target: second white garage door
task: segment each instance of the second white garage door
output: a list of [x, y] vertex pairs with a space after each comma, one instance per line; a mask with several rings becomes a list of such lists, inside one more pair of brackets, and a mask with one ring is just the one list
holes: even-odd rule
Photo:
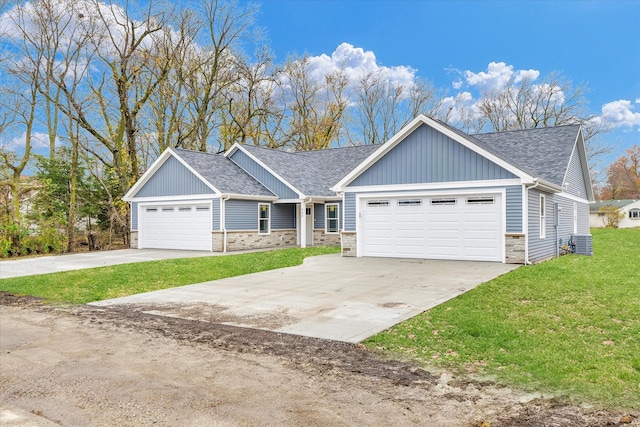
[[211, 231], [212, 225], [211, 208], [210, 204], [191, 204], [189, 205], [149, 205], [140, 207], [139, 216], [139, 233], [138, 248], [147, 248], [193, 250], [201, 250], [212, 251], [212, 238]]
[[360, 240], [362, 256], [486, 261], [502, 261], [502, 206], [500, 193], [481, 195], [459, 195], [443, 197], [423, 197], [362, 199], [360, 209], [361, 215]]

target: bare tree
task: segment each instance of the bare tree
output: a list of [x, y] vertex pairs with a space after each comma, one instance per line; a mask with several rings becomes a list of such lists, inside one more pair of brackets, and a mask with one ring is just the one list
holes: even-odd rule
[[328, 148], [332, 142], [337, 141], [342, 128], [344, 115], [348, 102], [344, 94], [347, 83], [346, 77], [342, 71], [334, 72], [324, 76], [324, 81], [314, 80], [309, 71], [309, 59], [306, 55], [300, 58], [292, 57], [288, 59], [282, 73], [284, 93], [288, 104], [288, 111], [286, 135], [290, 145], [296, 151], [314, 150]]

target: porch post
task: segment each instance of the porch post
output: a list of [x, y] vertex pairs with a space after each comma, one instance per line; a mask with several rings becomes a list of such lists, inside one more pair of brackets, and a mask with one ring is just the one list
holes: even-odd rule
[[303, 200], [300, 204], [300, 222], [299, 226], [300, 232], [300, 247], [302, 248], [306, 248], [306, 243], [307, 245], [306, 238], [306, 202], [305, 204]]

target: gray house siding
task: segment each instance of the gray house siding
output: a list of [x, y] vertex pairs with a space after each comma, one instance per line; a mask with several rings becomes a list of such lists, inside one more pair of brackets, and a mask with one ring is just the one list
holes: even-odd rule
[[138, 203], [136, 202], [132, 202], [131, 205], [131, 231], [137, 231], [138, 229]]
[[271, 211], [271, 228], [275, 230], [290, 229], [295, 229], [296, 204], [272, 204]]
[[356, 231], [356, 193], [348, 192], [344, 196], [344, 209], [345, 211], [343, 216], [344, 218], [344, 224], [343, 231]]
[[458, 181], [502, 179], [516, 178], [513, 174], [469, 149], [452, 139], [428, 126], [422, 125], [386, 154], [367, 170], [351, 182], [350, 186], [359, 186], [401, 184], [428, 183]]
[[212, 205], [213, 208], [212, 213], [212, 230], [217, 231], [221, 230], [220, 223], [220, 208], [221, 204], [220, 199], [214, 199]]
[[565, 179], [566, 192], [572, 195], [586, 199], [587, 197], [587, 192], [585, 186], [585, 181], [583, 171], [581, 165], [581, 156], [579, 151], [575, 146], [572, 154]]
[[[565, 245], [574, 233], [573, 211], [576, 202], [578, 210], [578, 234], [589, 234], [588, 217], [588, 204], [574, 201], [556, 194], [543, 193], [537, 190], [530, 190], [528, 198], [529, 207], [528, 218], [528, 236], [529, 262], [539, 262], [554, 257], [556, 253], [556, 243]], [[545, 239], [540, 239], [540, 194], [545, 194], [546, 198], [545, 205], [546, 210], [545, 221]], [[560, 207], [557, 236], [554, 224], [554, 205], [556, 201]]]
[[230, 231], [245, 230], [258, 230], [258, 201], [240, 200], [227, 200], [225, 203], [225, 223], [226, 229]]
[[175, 196], [188, 195], [211, 194], [215, 194], [213, 190], [204, 183], [174, 157], [170, 156], [135, 195], [135, 197], [152, 197]]
[[240, 150], [236, 150], [229, 158], [267, 188], [279, 197], [283, 199], [295, 199], [299, 198], [298, 194], [292, 190], [286, 185], [247, 155], [247, 154]]
[[[228, 231], [235, 231], [258, 230], [258, 204], [262, 202], [247, 200], [232, 200], [225, 201], [226, 207], [225, 223]], [[271, 225], [271, 229], [275, 230], [282, 229], [291, 229], [295, 228], [295, 204], [270, 204]]]
[[506, 189], [506, 233], [524, 233], [523, 226], [523, 186], [508, 186]]
[[[314, 229], [320, 229], [325, 230], [325, 204], [319, 204], [315, 203], [314, 206]], [[343, 227], [342, 220], [342, 202], [326, 202], [329, 203], [338, 203], [338, 207], [339, 227], [342, 231]]]

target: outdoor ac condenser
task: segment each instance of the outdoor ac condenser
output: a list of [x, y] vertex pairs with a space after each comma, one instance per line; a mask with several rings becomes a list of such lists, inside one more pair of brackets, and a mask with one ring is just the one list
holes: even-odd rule
[[589, 233], [589, 235], [573, 235], [573, 239], [575, 243], [575, 254], [578, 254], [591, 256], [593, 255], [592, 242], [592, 237]]

